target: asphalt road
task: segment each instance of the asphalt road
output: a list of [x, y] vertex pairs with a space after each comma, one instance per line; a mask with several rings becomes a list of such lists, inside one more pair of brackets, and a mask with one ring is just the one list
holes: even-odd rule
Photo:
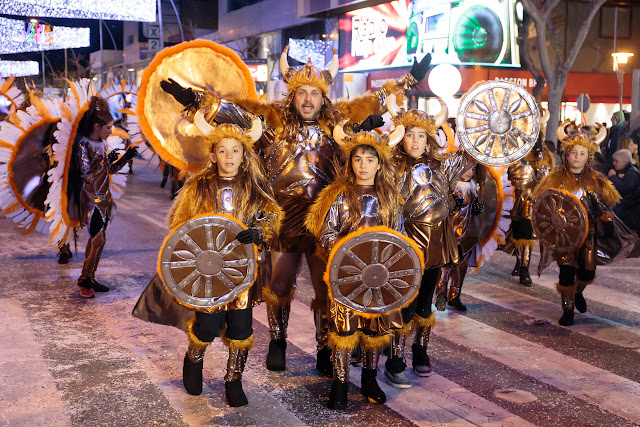
[[[640, 263], [631, 259], [598, 268], [596, 281], [585, 292], [590, 312], [577, 315], [574, 327], [559, 327], [560, 303], [556, 290], [557, 268], [551, 267], [527, 289], [510, 276], [514, 259], [499, 252], [476, 274], [468, 277], [462, 296], [469, 309], [465, 315], [450, 311], [438, 312], [430, 352], [434, 373], [425, 379], [409, 374], [414, 386], [403, 392], [382, 384], [389, 401], [384, 405], [372, 405], [359, 394], [360, 368], [352, 368], [349, 409], [341, 414], [326, 409], [331, 380], [316, 375], [313, 319], [309, 306], [312, 294], [306, 267], [302, 271], [290, 321], [287, 372], [268, 372], [264, 366], [269, 339], [264, 305], [254, 311], [255, 348], [250, 352], [243, 382], [250, 406], [237, 409], [226, 407], [223, 379], [228, 351], [218, 340], [206, 351], [203, 395], [190, 397], [182, 388], [181, 367], [188, 340], [179, 329], [146, 323], [130, 316], [132, 308], [155, 271], [157, 252], [167, 232], [165, 217], [171, 204], [167, 190], [159, 187], [161, 173], [154, 166], [137, 160], [114, 219], [107, 231], [107, 242], [96, 278], [113, 289], [90, 300], [81, 298], [76, 286], [88, 233], [80, 233], [77, 253], [68, 265], [58, 265], [54, 249], [46, 247], [48, 236], [32, 234], [24, 237], [10, 220], [0, 219], [0, 426], [41, 426], [358, 425], [387, 426], [405, 425], [578, 426], [598, 425], [615, 426], [640, 425]], [[383, 372], [378, 372], [379, 383], [384, 383]]]

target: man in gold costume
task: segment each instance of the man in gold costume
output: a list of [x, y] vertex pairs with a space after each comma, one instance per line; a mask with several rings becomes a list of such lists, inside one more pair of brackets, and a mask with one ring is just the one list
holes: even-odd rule
[[430, 60], [429, 54], [419, 63], [414, 64], [411, 71], [396, 82], [390, 82], [380, 91], [350, 100], [333, 102], [328, 97], [329, 88], [338, 71], [338, 59], [335, 51], [330, 69], [320, 72], [309, 62], [298, 71], [288, 66], [286, 47], [281, 58], [281, 69], [288, 91], [283, 101], [264, 103], [240, 99], [231, 100], [221, 99], [212, 93], [197, 93], [172, 81], [162, 81], [162, 87], [184, 105], [199, 112], [202, 118], [208, 122], [237, 122], [236, 118], [245, 116], [247, 111], [264, 118], [263, 138], [256, 144], [256, 149], [263, 153], [269, 181], [277, 201], [285, 213], [280, 234], [268, 242], [271, 249], [271, 272], [269, 286], [265, 287], [264, 298], [266, 302], [271, 340], [266, 363], [268, 370], [281, 371], [286, 369], [286, 336], [291, 302], [293, 298], [296, 279], [305, 255], [315, 294], [312, 304], [318, 349], [316, 368], [323, 373], [332, 375], [331, 350], [328, 346], [328, 300], [327, 289], [322, 279], [326, 266], [322, 258], [315, 254], [316, 241], [304, 225], [304, 219], [317, 194], [334, 179], [343, 162], [340, 151], [331, 136], [333, 128], [345, 117], [353, 122], [363, 122], [370, 114], [381, 113], [388, 93], [405, 92], [415, 85], [425, 76]]

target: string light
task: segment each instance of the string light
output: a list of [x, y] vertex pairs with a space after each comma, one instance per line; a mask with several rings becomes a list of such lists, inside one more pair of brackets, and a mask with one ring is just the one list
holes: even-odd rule
[[49, 0], [0, 0], [0, 13], [11, 15], [52, 17], [90, 19], [118, 20], [152, 22], [156, 22], [156, 0], [77, 0], [71, 1]]
[[16, 61], [0, 60], [0, 77], [7, 77], [13, 75], [17, 77], [37, 75], [39, 74], [39, 67], [38, 62], [34, 61]]
[[72, 28], [73, 27], [52, 26], [31, 22], [9, 19], [0, 17], [0, 39], [2, 42], [0, 45], [0, 54], [6, 54], [70, 48], [77, 48], [90, 46], [90, 29], [86, 27]]
[[310, 57], [314, 67], [321, 70], [326, 69], [330, 63], [325, 60], [327, 51], [331, 45], [322, 40], [289, 39], [289, 50], [288, 55], [299, 62], [306, 63]]

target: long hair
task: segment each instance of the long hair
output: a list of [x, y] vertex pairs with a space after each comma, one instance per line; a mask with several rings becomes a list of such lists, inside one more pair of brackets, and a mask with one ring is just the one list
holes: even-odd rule
[[[631, 148], [630, 148], [632, 144], [637, 144], [631, 138], [627, 137], [624, 137], [619, 139], [618, 144], [618, 150], [622, 149], [626, 149], [630, 151], [631, 151]], [[640, 161], [639, 157], [637, 153], [632, 153], [632, 164], [637, 167], [640, 166]]]
[[[425, 153], [421, 156], [426, 158], [427, 161], [434, 160], [438, 162], [442, 162], [450, 158], [454, 157], [459, 154], [455, 152], [444, 154], [439, 152], [441, 148], [434, 136], [429, 133], [426, 129], [422, 128], [421, 129], [425, 130], [427, 137], [427, 143]], [[404, 138], [398, 145], [398, 154], [396, 160], [400, 174], [405, 170], [406, 163], [409, 156], [404, 149]], [[410, 126], [405, 129], [405, 134], [414, 127], [415, 126]]]
[[103, 126], [110, 122], [112, 122], [114, 119], [110, 111], [110, 106], [106, 100], [97, 96], [92, 96], [91, 98], [89, 107], [80, 121], [78, 128], [78, 135], [87, 137], [91, 134], [96, 123]]
[[[301, 131], [300, 121], [302, 121], [294, 105], [293, 101], [295, 94], [295, 90], [288, 93], [283, 103], [283, 129], [282, 138], [288, 140], [294, 140]], [[333, 130], [340, 120], [341, 116], [335, 104], [323, 93], [323, 104], [318, 115], [317, 120], [325, 132], [331, 134]]]
[[377, 195], [380, 208], [380, 215], [383, 225], [390, 228], [395, 228], [397, 214], [400, 210], [399, 203], [399, 191], [397, 185], [397, 177], [391, 162], [380, 157], [376, 149], [369, 145], [358, 145], [352, 149], [348, 162], [343, 169], [337, 181], [344, 183], [344, 194], [347, 199], [349, 211], [353, 213], [351, 218], [359, 218], [361, 215], [361, 207], [358, 200], [359, 194], [357, 193], [356, 178], [352, 165], [352, 159], [355, 153], [361, 149], [367, 154], [373, 154], [378, 160], [381, 167], [377, 172], [375, 178], [374, 185]]
[[[246, 225], [261, 211], [270, 203], [275, 206], [277, 204], [260, 160], [255, 152], [243, 146], [243, 158], [232, 187], [233, 195], [233, 214]], [[196, 190], [194, 203], [208, 204], [206, 202], [212, 203], [213, 212], [222, 212], [222, 201], [217, 198], [217, 189], [219, 174], [217, 163], [210, 162], [208, 166], [189, 178], [189, 181], [196, 181]], [[213, 144], [211, 149], [213, 153], [216, 144]]]

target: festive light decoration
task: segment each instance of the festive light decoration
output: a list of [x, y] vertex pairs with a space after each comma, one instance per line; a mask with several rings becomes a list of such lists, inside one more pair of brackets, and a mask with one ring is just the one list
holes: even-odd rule
[[38, 75], [39, 73], [39, 64], [35, 61], [12, 61], [0, 60], [0, 77], [8, 77], [12, 75], [19, 77], [25, 76]]
[[86, 27], [82, 27], [76, 28], [44, 25], [36, 22], [27, 22], [4, 18], [0, 18], [0, 50], [0, 54], [6, 54], [70, 48], [77, 48], [90, 46], [90, 29]]
[[326, 61], [326, 53], [331, 47], [330, 43], [320, 40], [293, 39], [289, 38], [289, 50], [288, 55], [292, 58], [302, 63], [306, 63], [310, 57], [314, 67], [320, 70], [326, 70], [332, 60]]
[[76, 0], [72, 1], [50, 0], [0, 0], [0, 13], [11, 15], [71, 18], [116, 20], [154, 22], [156, 18], [156, 0]]

